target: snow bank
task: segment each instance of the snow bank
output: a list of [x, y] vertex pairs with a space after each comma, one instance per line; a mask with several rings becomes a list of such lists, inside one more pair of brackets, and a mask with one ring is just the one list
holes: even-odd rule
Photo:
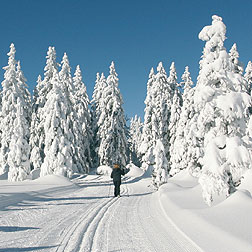
[[169, 179], [167, 184], [162, 185], [156, 195], [159, 199], [161, 207], [171, 221], [206, 252], [210, 251], [235, 252], [239, 251], [246, 252], [252, 251], [252, 199], [249, 192], [243, 189], [252, 189], [252, 171], [246, 173], [238, 191], [225, 200], [217, 203], [214, 207], [209, 207], [203, 202], [201, 188], [196, 179], [191, 176], [186, 170]]
[[32, 181], [32, 183], [36, 184], [49, 185], [57, 185], [64, 186], [73, 185], [73, 183], [67, 178], [61, 175], [46, 175], [48, 176], [40, 177]]
[[139, 177], [143, 175], [144, 171], [140, 168], [136, 166], [132, 163], [129, 164], [125, 167], [131, 170], [126, 174], [126, 176], [131, 177]]
[[102, 165], [103, 166], [99, 166], [96, 171], [97, 174], [102, 175], [110, 176], [111, 172], [112, 172], [112, 168], [108, 166]]
[[241, 183], [238, 188], [240, 190], [247, 190], [251, 193], [249, 194], [252, 194], [252, 170], [248, 170], [243, 176], [242, 180], [241, 178]]
[[170, 182], [186, 187], [192, 187], [197, 185], [198, 183], [198, 178], [194, 177], [189, 173], [187, 169], [185, 169], [175, 175], [174, 177], [170, 178], [169, 177], [169, 182]]

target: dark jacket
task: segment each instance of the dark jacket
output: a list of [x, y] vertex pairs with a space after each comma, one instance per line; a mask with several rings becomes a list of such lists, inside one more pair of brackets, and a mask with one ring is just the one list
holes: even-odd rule
[[111, 174], [111, 178], [113, 178], [113, 181], [120, 181], [121, 183], [121, 175], [125, 175], [125, 171], [120, 169], [121, 168], [116, 168], [118, 169], [113, 169], [112, 173]]

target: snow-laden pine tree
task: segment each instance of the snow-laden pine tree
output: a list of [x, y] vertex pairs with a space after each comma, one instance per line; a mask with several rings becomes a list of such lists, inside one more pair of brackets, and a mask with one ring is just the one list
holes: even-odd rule
[[88, 173], [89, 168], [93, 166], [92, 161], [90, 147], [92, 139], [91, 122], [91, 115], [89, 107], [90, 102], [87, 93], [86, 87], [83, 81], [82, 82], [82, 77], [81, 70], [79, 65], [77, 65], [75, 73], [73, 79], [74, 94], [73, 107], [76, 114], [76, 119], [73, 123], [75, 142], [75, 146], [77, 158], [77, 167], [80, 172]]
[[[13, 169], [11, 158], [8, 158], [9, 153], [15, 151], [16, 146], [13, 143], [13, 138], [16, 133], [17, 129], [17, 122], [22, 121], [22, 124], [27, 126], [29, 129], [30, 114], [29, 93], [25, 82], [25, 78], [21, 70], [20, 63], [16, 64], [15, 55], [16, 51], [13, 42], [10, 46], [10, 51], [7, 55], [9, 56], [8, 61], [8, 65], [2, 69], [5, 69], [4, 78], [2, 85], [3, 89], [1, 94], [2, 98], [1, 122], [0, 126], [2, 134], [1, 135], [0, 162], [0, 174], [7, 172], [9, 172], [8, 177], [11, 181], [17, 179], [21, 180], [25, 178], [25, 176], [17, 176], [12, 177], [12, 174], [10, 170], [10, 165]], [[19, 130], [19, 139], [25, 139], [28, 143], [29, 135], [29, 130]], [[23, 149], [22, 155], [23, 154], [21, 162], [25, 160], [29, 159], [29, 149]], [[22, 112], [18, 113], [20, 105], [22, 108]], [[29, 172], [28, 164], [27, 166], [27, 172]], [[20, 116], [19, 120], [16, 116]]]
[[249, 94], [252, 95], [251, 91], [252, 89], [252, 62], [250, 61], [249, 61], [245, 70], [245, 72], [244, 77], [247, 83], [247, 89]]
[[68, 99], [65, 94], [66, 89], [63, 85], [60, 79], [58, 71], [55, 69], [50, 82], [52, 85], [52, 89], [48, 94], [46, 103], [43, 109], [43, 113], [44, 117], [43, 120], [44, 124], [43, 126], [45, 133], [45, 145], [44, 150], [45, 156], [44, 161], [41, 167], [41, 171], [40, 175], [43, 176], [50, 174], [58, 174], [69, 177], [75, 172], [73, 165], [73, 147], [72, 143], [73, 135], [70, 123], [69, 112], [69, 103]]
[[10, 46], [10, 51], [7, 55], [9, 56], [8, 61], [8, 65], [2, 69], [6, 70], [5, 71], [4, 76], [4, 80], [2, 83], [2, 100], [1, 123], [1, 138], [0, 161], [0, 174], [4, 173], [9, 171], [9, 166], [7, 162], [11, 137], [13, 133], [13, 128], [15, 117], [15, 101], [18, 97], [17, 90], [16, 66], [15, 55], [16, 51], [13, 43]]
[[161, 61], [157, 68], [157, 73], [155, 76], [153, 71], [151, 71], [149, 80], [147, 84], [147, 96], [145, 102], [146, 103], [145, 114], [143, 130], [143, 140], [140, 149], [142, 154], [144, 154], [142, 158], [143, 163], [142, 167], [146, 170], [154, 164], [154, 160], [153, 149], [155, 146], [158, 139], [161, 141], [164, 147], [166, 157], [169, 161], [169, 125], [171, 109], [172, 101], [172, 94], [173, 92], [169, 84], [167, 79], [167, 75]]
[[97, 72], [96, 79], [96, 80], [94, 89], [91, 104], [91, 122], [93, 134], [93, 138], [91, 150], [92, 152], [92, 159], [95, 166], [98, 166], [99, 164], [98, 152], [100, 144], [100, 137], [98, 133], [98, 122], [101, 115], [103, 105], [103, 101], [102, 97], [103, 91], [107, 85], [107, 83], [106, 78], [102, 72], [101, 77]]
[[31, 163], [32, 169], [40, 169], [41, 166], [44, 160], [45, 154], [44, 152], [45, 140], [44, 120], [46, 115], [43, 114], [45, 110], [43, 109], [46, 103], [48, 94], [52, 88], [52, 81], [54, 70], [58, 71], [58, 67], [59, 65], [56, 61], [56, 53], [55, 48], [50, 46], [48, 49], [46, 59], [46, 65], [44, 69], [45, 73], [44, 74], [44, 78], [41, 82], [41, 78], [38, 79], [37, 83], [35, 95], [33, 100], [32, 111], [32, 119], [30, 132], [31, 132], [30, 144], [31, 148]]
[[141, 121], [141, 118], [136, 115], [135, 116], [135, 117], [130, 120], [129, 138], [128, 143], [129, 141], [129, 146], [131, 158], [131, 160], [134, 164], [139, 165], [140, 165], [140, 159], [141, 157], [140, 148], [142, 140], [142, 127], [143, 125]]
[[242, 63], [239, 60], [239, 54], [238, 52], [236, 43], [234, 43], [230, 50], [229, 54], [232, 64], [233, 62], [234, 72], [237, 73], [238, 73], [242, 75], [243, 73], [243, 69], [244, 71]]
[[142, 169], [147, 170], [149, 165], [150, 165], [155, 161], [153, 160], [152, 162], [152, 156], [151, 151], [153, 148], [153, 144], [154, 144], [152, 136], [152, 116], [153, 112], [152, 95], [152, 87], [155, 81], [155, 75], [154, 70], [152, 67], [149, 74], [149, 78], [147, 84], [147, 93], [145, 101], [144, 120], [142, 134], [142, 142], [140, 146], [140, 151], [142, 158], [141, 157], [142, 163]]
[[127, 159], [126, 153], [128, 147], [126, 135], [126, 122], [124, 112], [122, 106], [123, 102], [122, 97], [120, 91], [118, 87], [118, 76], [115, 70], [115, 68], [113, 61], [110, 66], [110, 74], [107, 78], [107, 85], [103, 91], [102, 96], [101, 108], [101, 112], [98, 123], [98, 135], [100, 139], [100, 143], [98, 152], [100, 165], [109, 165], [111, 166], [114, 162], [118, 162], [124, 166], [126, 165]]
[[27, 109], [26, 105], [23, 100], [18, 97], [17, 102], [15, 109], [15, 116], [12, 135], [9, 147], [9, 151], [7, 161], [9, 168], [8, 179], [11, 181], [21, 181], [26, 179], [30, 173], [30, 163], [29, 159], [30, 151], [30, 147], [28, 143], [29, 139], [29, 121], [26, 117]]
[[157, 73], [155, 77], [155, 82], [152, 87], [152, 103], [153, 108], [152, 121], [152, 136], [155, 144], [159, 138], [163, 144], [165, 151], [167, 157], [169, 150], [169, 125], [170, 115], [171, 111], [170, 111], [172, 103], [172, 99], [170, 95], [171, 93], [170, 87], [167, 82], [167, 76], [164, 68], [161, 61], [157, 68]]
[[191, 144], [191, 140], [188, 133], [190, 129], [190, 121], [194, 114], [193, 101], [194, 93], [194, 89], [192, 89], [193, 83], [189, 70], [189, 66], [186, 66], [185, 70], [182, 76], [182, 81], [180, 84], [181, 87], [183, 87], [183, 105], [181, 109], [181, 112], [179, 120], [177, 124], [178, 125], [176, 129], [175, 139], [171, 153], [171, 160], [170, 158], [171, 165], [171, 169], [169, 173], [172, 176], [179, 172], [179, 171], [193, 166], [194, 158], [191, 152], [191, 148], [187, 148]]
[[182, 96], [178, 88], [179, 86], [177, 79], [177, 74], [175, 64], [176, 63], [172, 62], [170, 68], [168, 80], [167, 80], [169, 84], [171, 91], [171, 103], [176, 90], [179, 92], [177, 94], [180, 100], [180, 105], [182, 105]]
[[200, 70], [195, 91], [194, 102], [196, 113], [192, 119], [191, 134], [195, 136], [195, 142], [199, 149], [198, 164], [202, 169], [199, 180], [202, 187], [204, 200], [210, 205], [215, 193], [224, 193], [229, 196], [237, 182], [239, 182], [244, 171], [251, 166], [251, 158], [242, 137], [245, 135], [247, 119], [247, 108], [250, 104], [251, 100], [246, 91], [245, 85], [242, 76], [234, 71], [234, 65], [224, 46], [226, 27], [222, 21], [222, 18], [215, 15], [212, 18], [212, 25], [204, 27], [199, 34], [199, 38], [206, 42], [200, 64]]
[[155, 158], [155, 162], [154, 167], [152, 174], [152, 183], [158, 188], [163, 184], [167, 182], [168, 176], [168, 162], [166, 158], [165, 149], [161, 140], [158, 139], [156, 142], [156, 145], [153, 152]]
[[171, 168], [174, 161], [173, 160], [173, 155], [172, 155], [176, 150], [177, 146], [175, 146], [176, 134], [178, 130], [179, 124], [180, 115], [181, 113], [180, 98], [178, 94], [178, 90], [176, 88], [173, 98], [173, 100], [171, 108], [171, 114], [169, 124], [169, 134], [170, 146], [169, 150], [170, 154], [170, 166]]
[[32, 107], [31, 102], [31, 95], [28, 89], [27, 81], [25, 77], [21, 68], [21, 64], [19, 60], [17, 63], [16, 71], [17, 79], [17, 84], [20, 91], [20, 94], [22, 98], [22, 103], [24, 116], [25, 117], [29, 127], [30, 127], [31, 119], [31, 111]]
[[31, 135], [29, 144], [31, 148], [31, 154], [30, 158], [31, 166], [31, 170], [37, 169], [41, 169], [40, 168], [42, 164], [42, 161], [39, 143], [40, 137], [38, 133], [37, 128], [39, 124], [39, 116], [38, 114], [39, 106], [38, 102], [39, 96], [40, 91], [42, 87], [42, 80], [41, 75], [39, 75], [37, 80], [37, 84], [35, 88], [33, 93], [32, 106], [31, 122], [30, 131]]

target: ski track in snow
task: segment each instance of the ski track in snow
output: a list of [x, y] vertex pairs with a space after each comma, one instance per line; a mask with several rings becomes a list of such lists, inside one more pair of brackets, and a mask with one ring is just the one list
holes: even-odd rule
[[118, 251], [139, 251], [143, 252], [151, 251], [160, 252], [164, 251], [175, 252], [196, 252], [201, 251], [175, 227], [169, 219], [165, 215], [160, 207], [157, 194], [153, 194], [151, 190], [148, 186], [150, 182], [147, 178], [142, 180], [136, 179], [124, 180], [121, 186], [121, 198], [113, 198], [113, 184], [109, 181], [105, 181], [103, 177], [95, 175], [90, 176], [77, 178], [73, 180], [79, 187], [74, 186], [58, 188], [25, 194], [20, 195], [21, 199], [17, 200], [5, 200], [0, 209], [0, 252], [27, 251], [72, 252], [82, 251], [86, 252], [90, 251], [94, 252], [107, 251], [113, 252]]

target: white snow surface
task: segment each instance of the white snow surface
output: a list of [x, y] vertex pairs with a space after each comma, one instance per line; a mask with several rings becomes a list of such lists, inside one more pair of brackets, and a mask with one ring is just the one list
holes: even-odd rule
[[[199, 186], [197, 180], [190, 176], [187, 171], [183, 171], [171, 179], [156, 192], [150, 186], [151, 179], [144, 176], [124, 178], [121, 187], [121, 198], [113, 198], [113, 187], [111, 181], [107, 176], [95, 175], [81, 175], [75, 174], [70, 180], [61, 176], [51, 175], [31, 181], [27, 180], [22, 182], [10, 182], [0, 179], [0, 251], [8, 252], [13, 251], [65, 251], [154, 251], [195, 252], [199, 251], [214, 252], [236, 251], [243, 252], [252, 251], [252, 203], [250, 193], [241, 188], [225, 201], [217, 203], [212, 207], [208, 207], [203, 203]], [[252, 173], [247, 172], [241, 185], [252, 184]]]

